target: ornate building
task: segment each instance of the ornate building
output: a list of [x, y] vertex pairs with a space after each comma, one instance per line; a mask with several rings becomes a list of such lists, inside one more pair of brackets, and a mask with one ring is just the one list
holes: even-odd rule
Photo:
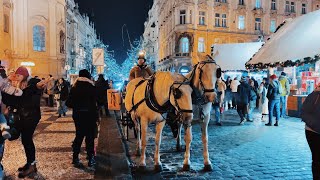
[[1, 41], [0, 50], [0, 57], [4, 66], [9, 69], [14, 69], [21, 65], [26, 65], [33, 75], [37, 75], [41, 77], [45, 77], [49, 74], [56, 76], [62, 76], [64, 72], [65, 58], [65, 0], [4, 0], [0, 0], [0, 37]]
[[89, 19], [88, 15], [82, 15], [79, 11], [78, 3], [77, 5], [73, 0], [67, 0], [67, 58], [67, 67], [70, 68], [70, 74], [76, 74], [81, 68], [86, 68], [87, 64], [87, 59], [90, 59], [91, 53], [93, 48], [102, 43], [102, 41], [97, 37], [96, 30], [93, 23]]
[[147, 54], [151, 54], [154, 58], [158, 70], [167, 70], [179, 72], [187, 72], [190, 68], [192, 64], [198, 62], [197, 53], [205, 53], [210, 54], [212, 45], [223, 43], [239, 43], [261, 41], [265, 40], [285, 19], [297, 17], [320, 8], [320, 0], [219, 0], [154, 0], [154, 4], [149, 12], [149, 18], [145, 23], [144, 44]]

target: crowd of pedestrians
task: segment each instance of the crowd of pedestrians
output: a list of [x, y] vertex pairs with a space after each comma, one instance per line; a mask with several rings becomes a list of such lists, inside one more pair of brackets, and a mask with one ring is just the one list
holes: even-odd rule
[[[225, 109], [236, 109], [239, 116], [240, 120], [239, 124], [242, 125], [246, 122], [253, 122], [254, 118], [253, 114], [256, 108], [261, 115], [261, 121], [264, 122], [266, 121], [266, 117], [268, 117], [268, 121], [265, 126], [279, 126], [280, 117], [284, 118], [288, 117], [286, 113], [287, 102], [287, 98], [290, 93], [290, 88], [289, 81], [287, 77], [285, 72], [282, 72], [278, 80], [278, 78], [275, 74], [270, 76], [269, 78], [263, 78], [260, 84], [252, 77], [246, 76], [242, 76], [240, 82], [236, 76], [233, 80], [229, 76], [225, 82], [222, 78], [218, 79], [216, 83], [216, 91], [217, 97], [213, 105], [212, 109], [215, 113], [215, 118], [217, 126], [221, 126], [222, 124], [220, 116]], [[276, 120], [273, 125], [273, 117], [275, 114]]]
[[[4, 110], [0, 112], [0, 128], [1, 132], [0, 145], [0, 158], [4, 152], [4, 143], [6, 139], [13, 141], [21, 138], [22, 144], [25, 151], [26, 159], [26, 164], [18, 168], [19, 178], [25, 178], [32, 174], [37, 172], [36, 149], [33, 140], [33, 135], [38, 124], [41, 118], [41, 99], [45, 100], [46, 107], [56, 107], [58, 117], [67, 116], [68, 107], [73, 109], [72, 117], [74, 121], [76, 131], [74, 140], [72, 145], [73, 155], [72, 163], [77, 167], [83, 166], [79, 159], [82, 142], [85, 138], [88, 163], [88, 167], [94, 168], [95, 164], [95, 152], [94, 139], [97, 137], [99, 121], [103, 110], [108, 115], [107, 91], [111, 86], [106, 79], [101, 74], [95, 82], [87, 70], [81, 70], [75, 83], [71, 84], [63, 78], [55, 79], [51, 74], [46, 78], [40, 79], [37, 75], [33, 78], [26, 67], [21, 66], [17, 69], [7, 74], [4, 68], [0, 67], [0, 101]], [[3, 170], [0, 163], [0, 172]]]

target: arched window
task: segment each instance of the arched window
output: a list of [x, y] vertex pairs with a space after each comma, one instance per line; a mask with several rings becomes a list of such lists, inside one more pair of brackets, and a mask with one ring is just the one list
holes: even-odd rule
[[65, 35], [63, 31], [60, 31], [60, 53], [63, 53], [61, 54], [65, 53]]
[[33, 50], [36, 51], [42, 52], [46, 50], [45, 47], [46, 40], [45, 39], [45, 27], [37, 25], [33, 27]]
[[181, 37], [180, 44], [180, 52], [183, 53], [189, 53], [189, 39], [187, 37], [183, 37], [182, 39]]

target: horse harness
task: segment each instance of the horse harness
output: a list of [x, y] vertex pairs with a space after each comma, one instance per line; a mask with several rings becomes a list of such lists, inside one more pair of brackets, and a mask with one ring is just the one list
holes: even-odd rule
[[[202, 120], [204, 119], [203, 107], [202, 107], [203, 105], [208, 103], [210, 101], [206, 98], [205, 93], [211, 93], [215, 92], [215, 89], [207, 89], [204, 84], [202, 80], [203, 72], [203, 67], [208, 64], [215, 64], [217, 65], [216, 61], [211, 57], [208, 55], [207, 54], [208, 60], [200, 62], [195, 65], [194, 64], [193, 70], [191, 74], [191, 80], [189, 81], [193, 82], [196, 70], [198, 68], [200, 72], [199, 73], [199, 83], [201, 87], [202, 91], [200, 94], [196, 87], [193, 86], [191, 82], [191, 86], [193, 90], [192, 100], [193, 104], [199, 105], [199, 109], [201, 121]], [[222, 74], [220, 66], [217, 70], [216, 75], [217, 78], [220, 78]]]
[[[161, 114], [164, 118], [163, 114], [165, 114], [171, 110], [175, 109], [173, 105], [170, 102], [171, 92], [173, 95], [178, 114], [177, 119], [181, 120], [182, 116], [182, 113], [192, 113], [193, 111], [191, 110], [181, 109], [177, 101], [177, 100], [181, 98], [182, 94], [181, 90], [179, 88], [183, 85], [190, 85], [190, 82], [184, 80], [183, 82], [175, 82], [171, 85], [169, 93], [169, 98], [167, 102], [162, 105], [159, 104], [155, 96], [154, 91], [154, 87], [155, 75], [157, 74], [153, 74], [149, 79], [142, 79], [135, 87], [132, 98], [132, 102], [133, 106], [129, 113], [136, 110], [144, 101], [148, 107], [152, 110], [156, 112]], [[140, 86], [147, 81], [147, 83], [145, 91], [145, 98], [144, 98], [138, 102], [139, 103], [134, 104], [134, 96], [135, 92], [139, 86]], [[180, 85], [176, 88], [174, 88], [174, 85]]]

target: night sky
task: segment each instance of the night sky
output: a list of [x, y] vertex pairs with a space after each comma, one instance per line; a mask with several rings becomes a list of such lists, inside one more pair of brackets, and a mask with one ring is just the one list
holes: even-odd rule
[[97, 30], [97, 34], [101, 36], [102, 39], [105, 44], [109, 45], [109, 50], [114, 50], [116, 60], [120, 63], [125, 60], [126, 56], [126, 51], [130, 46], [128, 38], [126, 31], [124, 31], [124, 44], [122, 38], [122, 26], [126, 23], [128, 30], [132, 42], [133, 40], [142, 36], [144, 29], [144, 23], [148, 15], [148, 12], [152, 5], [153, 0], [75, 0], [79, 5], [81, 13], [85, 13], [89, 15], [94, 23]]

